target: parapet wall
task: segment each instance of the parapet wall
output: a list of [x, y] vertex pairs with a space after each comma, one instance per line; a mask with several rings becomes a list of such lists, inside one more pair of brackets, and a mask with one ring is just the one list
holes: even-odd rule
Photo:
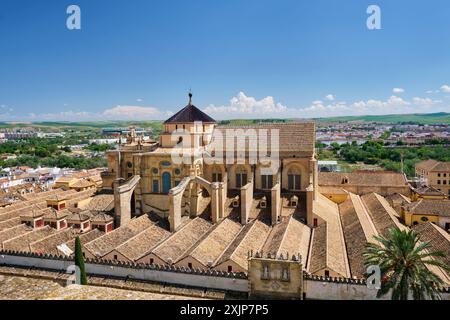
[[[94, 259], [86, 259], [85, 267], [88, 275], [135, 279], [140, 280], [202, 288], [249, 293], [250, 283], [247, 274], [212, 270], [190, 269], [182, 267], [164, 265], [135, 263]], [[303, 272], [303, 290], [306, 299], [323, 300], [377, 300], [376, 295], [377, 291], [368, 288], [364, 279], [329, 278], [313, 275]], [[62, 272], [66, 272], [68, 267], [74, 264], [73, 260], [64, 256], [46, 255], [0, 250], [0, 265], [42, 269]], [[444, 300], [450, 300], [450, 288], [441, 294]], [[389, 300], [391, 296], [387, 295], [380, 299]]]
[[[390, 293], [380, 298], [377, 298], [377, 290], [368, 288], [367, 285], [366, 280], [362, 279], [334, 278], [324, 278], [326, 277], [312, 275], [305, 272], [304, 275], [304, 291], [306, 294], [306, 299], [319, 300], [390, 300]], [[443, 300], [450, 300], [450, 288], [447, 288], [441, 295]]]
[[[231, 273], [213, 270], [193, 270], [182, 267], [169, 266], [165, 265], [154, 265], [92, 259], [86, 259], [85, 267], [87, 275], [106, 276], [121, 278], [130, 278], [134, 279], [196, 287], [221, 290], [241, 292], [247, 292], [248, 288], [248, 283], [247, 276], [242, 273]], [[73, 260], [61, 256], [45, 255], [7, 251], [0, 251], [0, 265], [16, 266], [43, 269], [66, 272], [69, 266], [74, 264]]]

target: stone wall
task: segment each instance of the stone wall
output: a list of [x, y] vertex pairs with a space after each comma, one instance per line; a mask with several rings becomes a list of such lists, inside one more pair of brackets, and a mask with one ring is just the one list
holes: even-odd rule
[[[231, 273], [214, 270], [189, 269], [175, 266], [142, 264], [112, 261], [87, 259], [85, 266], [88, 275], [97, 276], [115, 277], [121, 279], [130, 278], [134, 279], [168, 284], [247, 293], [251, 288], [250, 281], [245, 273]], [[316, 300], [376, 300], [376, 290], [368, 289], [365, 280], [334, 278], [325, 278], [304, 273], [303, 278], [304, 298]], [[7, 266], [15, 266], [65, 272], [69, 266], [74, 264], [72, 259], [48, 255], [40, 255], [29, 253], [22, 253], [7, 251], [0, 251], [0, 265]], [[444, 300], [450, 300], [450, 288], [441, 295]], [[262, 269], [257, 264], [255, 276], [261, 278], [259, 273]], [[289, 298], [280, 292], [277, 296], [281, 298]], [[260, 292], [262, 286], [256, 285], [256, 292]], [[291, 276], [297, 274], [296, 270], [291, 270]], [[391, 296], [387, 295], [382, 300], [389, 300]], [[291, 287], [290, 292], [296, 294]]]
[[[377, 294], [377, 290], [368, 288], [366, 284], [365, 280], [330, 278], [332, 279], [327, 279], [318, 276], [306, 275], [303, 284], [304, 285], [305, 299], [318, 300], [390, 300], [390, 293], [378, 299], [376, 296]], [[443, 300], [450, 300], [450, 292], [448, 291], [441, 294]]]
[[[87, 275], [106, 276], [121, 278], [130, 278], [134, 279], [196, 287], [229, 291], [244, 292], [248, 292], [248, 283], [247, 276], [241, 273], [231, 273], [212, 270], [190, 270], [173, 266], [151, 265], [87, 259], [85, 266]], [[0, 252], [0, 265], [15, 266], [61, 271], [65, 272], [69, 266], [74, 264], [72, 260], [59, 257], [49, 256], [40, 256], [31, 254], [8, 252]]]

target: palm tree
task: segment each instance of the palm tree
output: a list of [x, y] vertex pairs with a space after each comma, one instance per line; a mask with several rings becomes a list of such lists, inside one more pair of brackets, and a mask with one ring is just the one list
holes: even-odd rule
[[442, 279], [430, 270], [427, 266], [436, 266], [441, 268], [446, 271], [450, 271], [450, 267], [443, 263], [440, 258], [446, 256], [441, 252], [432, 252], [428, 249], [430, 245], [429, 242], [419, 242], [420, 238], [414, 231], [402, 231], [396, 227], [389, 230], [389, 237], [377, 236], [374, 238], [382, 245], [368, 243], [363, 254], [366, 267], [372, 265], [379, 265], [381, 272], [381, 287], [377, 294], [378, 299], [392, 290], [391, 300], [407, 300], [411, 291], [414, 300], [433, 299], [431, 300], [441, 299], [440, 292], [444, 283]]

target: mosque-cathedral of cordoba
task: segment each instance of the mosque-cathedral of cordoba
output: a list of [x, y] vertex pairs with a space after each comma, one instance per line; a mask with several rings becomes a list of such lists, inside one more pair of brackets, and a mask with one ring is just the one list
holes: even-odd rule
[[[80, 234], [85, 258], [105, 261], [162, 266], [183, 270], [201, 270], [223, 274], [243, 273], [250, 283], [249, 292], [301, 298], [308, 289], [304, 287], [303, 279], [346, 279], [343, 283], [365, 278], [366, 271], [362, 254], [367, 242], [373, 242], [376, 235], [386, 236], [391, 228], [409, 229], [405, 222], [405, 210], [417, 196], [404, 174], [389, 172], [355, 172], [351, 173], [319, 172], [315, 144], [315, 122], [295, 122], [241, 126], [218, 125], [216, 121], [193, 105], [190, 93], [188, 105], [164, 122], [159, 141], [145, 140], [132, 129], [125, 142], [116, 150], [107, 152], [108, 170], [102, 173], [103, 187], [101, 191], [86, 190], [79, 192], [58, 189], [28, 197], [23, 203], [0, 209], [0, 243], [3, 251], [51, 254], [61, 256], [71, 256], [75, 234]], [[450, 252], [450, 236], [436, 224], [429, 222], [412, 227], [421, 235], [421, 239]], [[450, 286], [450, 275], [437, 267], [434, 271]], [[30, 215], [23, 212], [31, 204], [38, 207]], [[262, 140], [267, 150], [258, 153]], [[175, 154], [182, 154], [183, 161], [177, 158]], [[232, 140], [228, 132], [235, 132]]]

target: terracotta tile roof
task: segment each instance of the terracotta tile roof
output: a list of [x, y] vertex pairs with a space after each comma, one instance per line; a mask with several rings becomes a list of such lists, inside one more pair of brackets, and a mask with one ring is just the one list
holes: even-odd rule
[[[315, 126], [314, 122], [295, 122], [291, 123], [284, 123], [264, 124], [245, 126], [217, 126], [213, 133], [213, 139], [220, 139], [219, 131], [223, 140], [223, 146], [225, 146], [226, 132], [227, 129], [236, 130], [240, 129], [245, 131], [249, 130], [246, 145], [242, 147], [246, 150], [253, 150], [252, 146], [257, 146], [258, 139], [258, 135], [261, 134], [267, 138], [267, 149], [271, 150], [271, 142], [273, 129], [278, 131], [278, 144], [274, 146], [274, 150], [299, 153], [299, 154], [312, 155], [315, 151]], [[235, 138], [235, 150], [239, 149]]]
[[281, 254], [286, 257], [288, 254], [290, 256], [300, 254], [302, 258], [303, 263], [306, 263], [310, 243], [311, 229], [306, 225], [301, 222], [295, 217], [291, 216], [288, 220], [288, 225], [277, 253], [277, 257]]
[[137, 218], [133, 219], [127, 224], [116, 229], [111, 232], [107, 233], [100, 237], [84, 245], [84, 247], [91, 252], [94, 256], [102, 257], [110, 252], [117, 247], [124, 243], [155, 223], [151, 220], [148, 215], [144, 215]]
[[162, 228], [158, 224], [154, 224], [146, 229], [116, 248], [117, 252], [121, 254], [126, 257], [132, 261], [135, 261], [142, 257], [148, 253], [158, 244], [163, 241], [171, 235], [170, 232]]
[[[87, 232], [88, 233], [80, 234], [78, 235], [80, 239], [80, 241], [83, 246], [88, 243], [100, 237], [105, 234], [105, 233], [101, 231], [98, 229], [94, 229]], [[65, 243], [73, 252], [75, 249], [75, 238]]]
[[423, 199], [416, 202], [413, 202], [407, 205], [406, 208], [409, 211], [416, 214], [431, 214], [440, 216], [445, 217], [450, 217], [450, 200], [443, 200]]
[[[450, 267], [450, 235], [444, 230], [438, 226], [430, 222], [426, 223], [420, 224], [413, 227], [413, 230], [417, 232], [420, 236], [420, 240], [424, 242], [429, 242], [430, 244], [431, 251], [440, 251], [446, 255], [440, 259]], [[450, 271], [446, 274], [450, 276]]]
[[363, 278], [365, 271], [363, 253], [368, 242], [379, 243], [373, 238], [378, 234], [359, 196], [350, 193], [350, 198], [341, 204], [339, 206], [341, 218], [351, 273], [352, 277]]
[[[374, 186], [381, 186], [385, 187], [390, 186], [406, 186], [408, 185], [406, 177], [400, 173], [381, 171], [370, 171], [360, 172], [355, 172], [348, 173], [336, 172], [319, 172], [319, 186], [339, 186], [345, 189], [345, 185]], [[348, 180], [347, 184], [345, 181]]]
[[46, 198], [46, 200], [52, 201], [56, 201], [58, 202], [67, 200], [67, 197], [63, 194], [54, 194], [56, 195], [51, 195]]
[[44, 219], [53, 219], [57, 220], [62, 219], [70, 215], [71, 215], [71, 213], [70, 211], [66, 209], [60, 210], [56, 210], [52, 208], [47, 208], [43, 210], [44, 214]]
[[87, 188], [95, 186], [95, 183], [90, 181], [88, 181], [84, 179], [79, 179], [79, 180], [73, 183], [70, 187], [73, 188]]
[[289, 224], [290, 218], [287, 219], [284, 219], [279, 223], [273, 226], [270, 232], [262, 249], [263, 254], [264, 253], [271, 254], [271, 256], [278, 256], [278, 252], [281, 245], [283, 241], [284, 236], [287, 230]]
[[69, 241], [74, 238], [78, 234], [73, 229], [69, 228], [57, 232], [37, 241], [30, 243], [30, 252], [40, 253], [55, 254], [59, 254], [59, 249], [58, 251], [57, 246]]
[[174, 263], [184, 256], [186, 252], [202, 238], [213, 226], [211, 222], [201, 217], [197, 217], [186, 224], [179, 230], [173, 234], [153, 250], [152, 253], [156, 255], [164, 261]]
[[54, 182], [57, 183], [69, 183], [76, 180], [76, 178], [72, 176], [64, 176], [57, 178], [58, 179]]
[[310, 256], [308, 260], [308, 272], [315, 273], [327, 268], [327, 224], [326, 222], [313, 229], [312, 234], [311, 247]]
[[83, 211], [79, 213], [74, 213], [67, 218], [67, 221], [70, 223], [77, 223], [86, 221], [90, 219], [92, 215], [91, 215], [90, 211]]
[[340, 194], [344, 195], [345, 194], [349, 194], [347, 193], [349, 192], [344, 189], [339, 187], [327, 186], [319, 186], [319, 192], [323, 194]]
[[386, 199], [376, 193], [372, 193], [361, 196], [364, 205], [378, 233], [386, 238], [389, 234], [389, 229], [398, 227], [402, 230], [406, 230], [408, 228], [400, 223], [398, 215], [395, 211], [389, 204]]
[[217, 260], [216, 266], [231, 261], [235, 263], [245, 270], [248, 270], [248, 263], [247, 256], [249, 251], [259, 251], [263, 246], [270, 231], [270, 227], [260, 219], [257, 219], [244, 226], [233, 242], [230, 245]]
[[15, 217], [8, 220], [5, 220], [0, 222], [0, 231], [2, 231], [10, 228], [21, 224], [21, 220], [20, 217]]
[[44, 238], [57, 232], [57, 231], [49, 226], [45, 226], [45, 227], [33, 230], [17, 237], [9, 239], [3, 243], [4, 249], [8, 250], [12, 250], [26, 252], [30, 252], [29, 244], [30, 244]]
[[[194, 249], [190, 252], [189, 256], [195, 259], [199, 262], [205, 266], [211, 266], [219, 258], [222, 253], [228, 246], [240, 231], [242, 227], [242, 225], [236, 221], [230, 218], [226, 218], [217, 225]], [[209, 261], [212, 264], [208, 265]]]
[[98, 195], [94, 196], [88, 204], [82, 206], [82, 208], [94, 211], [99, 211], [103, 212], [110, 211], [114, 209], [114, 195], [112, 194], [100, 194], [102, 195]]
[[429, 186], [421, 186], [421, 187], [414, 189], [414, 192], [422, 196], [445, 196], [445, 193], [444, 193], [433, 187]]
[[385, 197], [387, 201], [391, 204], [391, 206], [395, 203], [400, 204], [404, 204], [411, 203], [411, 199], [408, 197], [402, 194], [399, 193], [395, 193]]
[[104, 213], [99, 213], [95, 215], [91, 218], [91, 223], [95, 224], [98, 223], [106, 223], [111, 222], [115, 219], [112, 216]]
[[416, 164], [416, 168], [421, 169], [422, 169], [429, 172], [432, 171], [450, 171], [450, 162], [441, 162], [434, 160], [426, 160]]
[[[319, 193], [317, 198], [313, 203], [313, 213], [327, 223], [326, 231], [326, 263], [328, 268], [341, 275], [344, 277], [350, 277], [350, 273], [347, 256], [343, 231], [342, 232], [342, 227], [339, 214], [339, 209], [338, 205]], [[323, 230], [319, 231], [323, 233]]]
[[3, 242], [7, 241], [8, 240], [19, 236], [32, 231], [33, 229], [29, 227], [24, 224], [22, 224], [0, 231], [0, 248], [3, 248]]
[[35, 218], [41, 217], [44, 216], [44, 210], [38, 209], [40, 208], [33, 207], [31, 208], [25, 212], [20, 214], [20, 217]]

